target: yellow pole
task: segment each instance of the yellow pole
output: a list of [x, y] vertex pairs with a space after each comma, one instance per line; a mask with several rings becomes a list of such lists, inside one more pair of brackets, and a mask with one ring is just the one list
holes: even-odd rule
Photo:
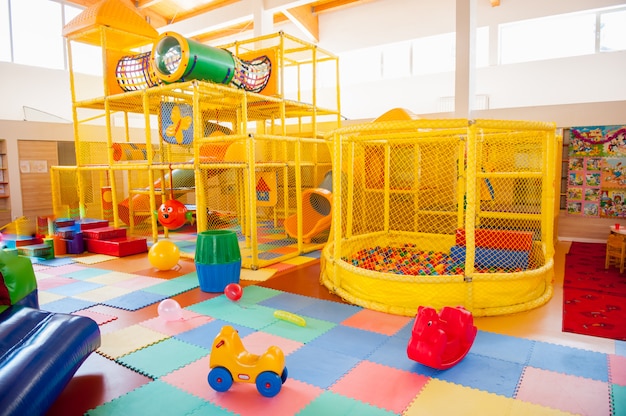
[[[341, 185], [341, 174], [333, 174], [332, 178], [333, 188], [333, 195], [332, 218], [333, 241], [332, 276], [333, 290], [336, 290], [340, 285], [340, 269], [338, 265], [338, 261], [341, 257], [341, 237], [343, 220], [341, 206], [342, 195], [343, 191]], [[333, 167], [341, 171], [342, 167], [342, 151], [341, 134], [336, 130], [333, 134], [333, 151], [332, 155], [333, 161]]]
[[555, 176], [556, 164], [561, 162], [556, 159], [556, 139], [554, 130], [549, 130], [545, 132], [544, 146], [545, 146], [543, 166], [544, 166], [545, 173], [542, 186], [543, 190], [542, 219], [542, 230], [544, 234], [542, 238], [546, 246], [546, 258], [552, 258], [554, 255], [554, 228], [554, 222], [553, 218], [555, 210], [555, 189], [557, 185]]
[[472, 280], [475, 270], [474, 266], [475, 258], [475, 228], [476, 206], [480, 199], [476, 197], [477, 189], [476, 185], [477, 178], [476, 149], [477, 133], [474, 120], [468, 120], [468, 125], [467, 166], [466, 185], [467, 183], [466, 202], [465, 225], [466, 246], [465, 267], [465, 279], [467, 283], [467, 291], [466, 308], [471, 311], [473, 310], [473, 285]]

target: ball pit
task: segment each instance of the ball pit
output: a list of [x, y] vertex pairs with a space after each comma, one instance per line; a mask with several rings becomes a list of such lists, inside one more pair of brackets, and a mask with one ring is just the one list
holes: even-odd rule
[[[356, 267], [372, 271], [402, 275], [419, 276], [454, 275], [464, 273], [464, 262], [455, 259], [445, 252], [421, 250], [414, 244], [405, 244], [399, 247], [383, 246], [376, 246], [359, 250], [351, 257], [345, 257], [341, 259]], [[475, 268], [478, 273], [503, 273], [520, 272], [520, 268], [491, 267], [493, 268]]]

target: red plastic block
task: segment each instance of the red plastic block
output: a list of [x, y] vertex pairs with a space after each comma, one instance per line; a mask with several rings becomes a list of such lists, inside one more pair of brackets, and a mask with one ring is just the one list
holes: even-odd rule
[[79, 219], [81, 230], [82, 231], [88, 230], [90, 229], [108, 227], [110, 223], [106, 220], [92, 219], [81, 219], [80, 221]]
[[[532, 244], [533, 233], [531, 232], [508, 230], [475, 229], [475, 243], [476, 247], [510, 250], [527, 251], [531, 250]], [[456, 229], [456, 245], [462, 246], [466, 246], [465, 229]]]
[[96, 228], [85, 230], [83, 233], [84, 237], [90, 239], [107, 240], [126, 237], [126, 228], [104, 227], [101, 228]]
[[86, 246], [86, 250], [91, 253], [112, 255], [113, 256], [122, 257], [140, 253], [144, 253], [148, 251], [147, 244], [147, 240], [144, 238], [137, 238], [129, 237], [127, 238], [119, 238], [108, 240], [85, 239]]
[[58, 219], [54, 220], [54, 223], [55, 227], [59, 228], [66, 227], [70, 227], [75, 225], [75, 220], [70, 218], [60, 218], [62, 219]]

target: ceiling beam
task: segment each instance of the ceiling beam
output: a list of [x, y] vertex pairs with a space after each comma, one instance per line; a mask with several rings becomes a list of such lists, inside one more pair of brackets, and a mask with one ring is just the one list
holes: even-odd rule
[[242, 23], [252, 21], [254, 15], [253, 0], [244, 0], [221, 7], [210, 12], [194, 16], [179, 22], [175, 22], [165, 27], [160, 28], [159, 31], [173, 31], [187, 37], [191, 37], [199, 34], [212, 32], [220, 29], [238, 25]]
[[306, 5], [282, 11], [283, 14], [306, 35], [314, 42], [319, 42], [319, 23], [317, 15], [313, 14], [313, 9], [311, 5]]
[[275, 13], [282, 12], [286, 10], [295, 8], [309, 4], [314, 3], [314, 0], [262, 0], [264, 9], [268, 12]]
[[150, 7], [162, 2], [164, 0], [135, 0], [134, 2], [136, 7], [140, 9]]

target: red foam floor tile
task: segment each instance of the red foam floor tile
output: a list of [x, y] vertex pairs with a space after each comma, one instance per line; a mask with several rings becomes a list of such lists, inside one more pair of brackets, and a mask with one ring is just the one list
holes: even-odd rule
[[50, 408], [46, 416], [82, 416], [88, 410], [122, 395], [151, 381], [149, 377], [143, 376], [98, 354], [94, 353], [89, 356], [78, 370], [68, 385]]

